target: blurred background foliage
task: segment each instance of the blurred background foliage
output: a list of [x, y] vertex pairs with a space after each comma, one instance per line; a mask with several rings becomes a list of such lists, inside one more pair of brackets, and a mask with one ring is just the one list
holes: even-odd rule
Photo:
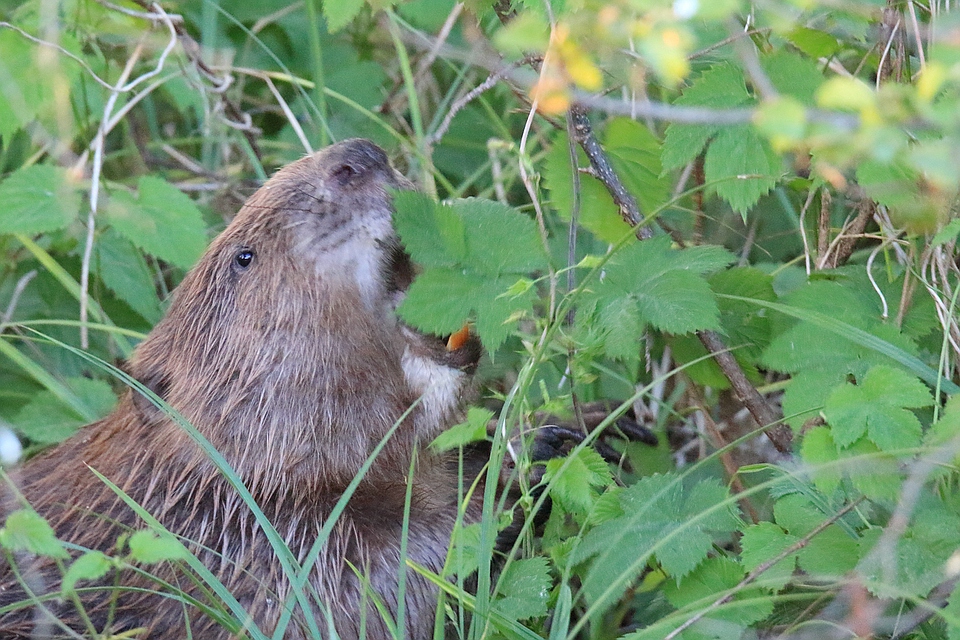
[[[497, 413], [503, 432], [560, 419], [590, 432], [584, 444], [545, 470], [554, 509], [542, 538], [527, 537], [491, 598], [482, 593], [475, 604], [544, 637], [638, 638], [867, 637], [960, 638], [960, 597], [953, 597], [960, 547], [960, 408], [949, 398], [960, 389], [956, 194], [960, 185], [960, 10], [941, 0], [573, 0], [249, 1], [145, 2], [94, 0], [0, 1], [0, 422], [11, 459], [21, 443], [29, 456], [110, 411], [122, 385], [57, 341], [119, 365], [162, 314], [171, 291], [240, 204], [276, 168], [336, 140], [364, 136], [379, 143], [425, 195], [398, 198], [397, 230], [424, 270], [399, 312], [407, 322], [447, 334], [470, 318], [488, 350], [479, 373], [485, 408], [446, 444], [484, 433], [476, 428]], [[587, 445], [624, 415], [660, 436], [656, 447], [604, 436], [606, 461]], [[578, 418], [604, 406], [593, 426]], [[507, 624], [495, 633], [530, 638]], [[479, 637], [489, 629], [476, 625], [459, 633]]]

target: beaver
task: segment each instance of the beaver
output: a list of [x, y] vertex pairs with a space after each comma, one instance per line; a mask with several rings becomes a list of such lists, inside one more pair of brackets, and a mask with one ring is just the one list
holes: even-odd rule
[[[249, 617], [225, 627], [210, 587], [186, 578], [181, 564], [163, 562], [146, 572], [120, 568], [99, 581], [100, 588], [79, 589], [81, 609], [73, 599], [43, 598], [60, 592], [61, 571], [50, 559], [18, 558], [13, 566], [0, 558], [0, 608], [26, 599], [25, 582], [45, 607], [16, 606], [0, 617], [1, 637], [77, 637], [70, 632], [121, 634], [154, 639], [243, 637], [245, 625], [271, 635], [286, 608], [295, 609], [284, 638], [308, 637], [311, 626], [325, 637], [385, 639], [401, 607], [397, 631], [408, 639], [433, 636], [437, 591], [426, 578], [404, 566], [403, 557], [436, 573], [442, 570], [459, 507], [458, 480], [448, 457], [421, 446], [457, 420], [480, 350], [475, 338], [450, 351], [439, 339], [416, 332], [399, 321], [393, 311], [414, 273], [392, 227], [392, 190], [412, 186], [389, 163], [385, 152], [367, 140], [353, 139], [336, 144], [284, 167], [252, 195], [177, 288], [167, 313], [135, 351], [127, 367], [130, 374], [172, 407], [215, 447], [239, 477], [300, 567], [338, 500], [380, 442], [386, 440], [336, 522], [307, 579], [305, 601], [293, 599], [290, 578], [249, 506], [197, 443], [171, 415], [135, 391], [125, 392], [114, 412], [10, 474], [17, 493], [49, 522], [59, 538], [81, 549], [98, 549], [116, 556], [122, 534], [145, 528], [143, 520], [90, 469], [100, 472], [180, 539], [230, 592]], [[398, 600], [398, 577], [405, 571], [402, 608]], [[7, 511], [22, 506], [18, 497], [7, 500]], [[476, 508], [467, 508], [467, 519], [476, 518]]]

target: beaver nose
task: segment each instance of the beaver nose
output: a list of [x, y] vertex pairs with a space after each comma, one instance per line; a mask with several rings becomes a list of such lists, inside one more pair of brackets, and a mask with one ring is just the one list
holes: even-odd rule
[[337, 144], [333, 155], [336, 159], [331, 175], [343, 186], [360, 176], [379, 170], [386, 170], [390, 167], [386, 153], [378, 146], [366, 139], [350, 139]]

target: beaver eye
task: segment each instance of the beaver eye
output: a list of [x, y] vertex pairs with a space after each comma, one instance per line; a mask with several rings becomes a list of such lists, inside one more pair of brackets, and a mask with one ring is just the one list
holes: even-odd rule
[[238, 251], [235, 257], [235, 261], [238, 266], [242, 268], [247, 268], [251, 263], [254, 257], [254, 253], [248, 249], [243, 249]]

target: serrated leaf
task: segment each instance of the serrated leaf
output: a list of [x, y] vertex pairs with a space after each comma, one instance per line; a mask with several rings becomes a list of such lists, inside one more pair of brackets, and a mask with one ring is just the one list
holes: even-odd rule
[[421, 197], [400, 195], [403, 210], [398, 217], [398, 228], [401, 238], [415, 262], [423, 262], [429, 266], [416, 278], [398, 309], [400, 317], [415, 327], [440, 335], [456, 332], [468, 318], [474, 316], [477, 335], [488, 351], [494, 352], [510, 334], [517, 320], [531, 310], [536, 293], [525, 274], [547, 267], [547, 260], [536, 225], [530, 218], [500, 203], [475, 199], [453, 201], [447, 205], [436, 205]]
[[[667, 582], [664, 586], [664, 595], [672, 605], [678, 608], [693, 607], [698, 605], [707, 606], [736, 586], [744, 577], [744, 568], [732, 559], [721, 557], [714, 557], [706, 560], [693, 572], [678, 583]], [[737, 593], [732, 602], [721, 607], [710, 613], [710, 618], [719, 621], [735, 622], [745, 625], [767, 617], [773, 610], [773, 601], [768, 598], [758, 598], [760, 593], [756, 586], [749, 586]]]
[[773, 188], [783, 171], [779, 157], [753, 127], [744, 125], [724, 128], [716, 136], [706, 153], [704, 164], [705, 179], [709, 183], [714, 183], [717, 193], [731, 205], [745, 220], [747, 211], [764, 195]]
[[951, 506], [946, 504], [931, 492], [922, 492], [915, 506], [913, 522], [897, 540], [893, 553], [886, 552], [881, 555], [874, 552], [874, 548], [884, 530], [878, 527], [867, 530], [863, 535], [859, 544], [861, 561], [857, 569], [872, 592], [882, 597], [902, 598], [906, 593], [918, 597], [926, 597], [933, 588], [944, 581], [946, 564], [960, 545], [960, 519]]
[[436, 268], [426, 270], [415, 279], [397, 310], [400, 317], [405, 321], [423, 330], [440, 335], [452, 333], [460, 329], [475, 308], [486, 301], [475, 293], [484, 286], [485, 281], [478, 276], [468, 275], [456, 270]]
[[153, 276], [141, 254], [132, 243], [111, 230], [100, 236], [96, 244], [98, 259], [98, 275], [106, 286], [116, 295], [151, 324], [158, 322], [162, 314]]
[[36, 443], [47, 444], [59, 442], [74, 434], [77, 429], [90, 421], [107, 415], [116, 404], [116, 397], [109, 384], [101, 380], [81, 378], [69, 378], [64, 381], [76, 395], [87, 409], [87, 414], [83, 415], [65, 404], [52, 392], [46, 390], [36, 393], [31, 399], [16, 415], [12, 421], [18, 432]]
[[192, 200], [176, 187], [162, 179], [150, 176], [142, 176], [138, 184], [138, 193], [136, 199], [125, 192], [115, 192], [104, 211], [105, 217], [114, 229], [146, 252], [182, 268], [190, 268], [203, 252], [207, 244], [206, 227], [201, 214]]
[[20, 509], [10, 513], [0, 531], [0, 547], [10, 552], [25, 552], [47, 557], [64, 559], [68, 557], [68, 553], [64, 548], [62, 542], [58, 540], [53, 529], [44, 518], [31, 509]]
[[[621, 240], [630, 233], [630, 228], [620, 215], [618, 208], [609, 193], [599, 180], [589, 174], [579, 174], [580, 194], [580, 205], [578, 219], [579, 225], [588, 230], [604, 242], [615, 243]], [[544, 161], [543, 170], [544, 181], [549, 190], [551, 205], [565, 222], [570, 220], [573, 207], [573, 191], [572, 172], [568, 147], [568, 139], [565, 133], [561, 132], [556, 135]], [[585, 154], [578, 148], [578, 166], [590, 166]]]
[[[784, 302], [801, 317], [808, 313], [816, 319], [798, 321], [777, 313], [770, 315], [773, 338], [760, 359], [765, 368], [795, 374], [783, 398], [784, 414], [788, 423], [796, 429], [813, 414], [792, 415], [797, 412], [808, 412], [822, 407], [830, 393], [850, 374], [861, 379], [871, 367], [879, 364], [894, 365], [905, 360], [899, 353], [895, 361], [889, 346], [893, 346], [908, 358], [918, 351], [913, 341], [894, 326], [882, 324], [875, 294], [871, 297], [869, 283], [859, 277], [839, 276], [836, 281], [815, 281], [796, 289], [784, 298]], [[837, 331], [824, 329], [820, 318], [826, 318], [844, 328], [849, 327], [885, 341], [883, 350], [869, 346], [863, 339], [852, 339]]]
[[611, 259], [600, 283], [593, 288], [594, 296], [586, 301], [594, 305], [597, 324], [606, 335], [605, 347], [609, 354], [618, 357], [627, 357], [636, 352], [636, 344], [644, 325], [649, 324], [663, 331], [677, 334], [718, 327], [719, 308], [706, 281], [700, 276], [702, 272], [720, 268], [732, 261], [732, 256], [718, 247], [700, 247], [679, 251], [671, 249], [669, 237], [659, 237], [624, 248]]
[[154, 564], [159, 562], [185, 559], [190, 554], [182, 543], [169, 534], [159, 535], [149, 530], [140, 530], [131, 535], [128, 542], [132, 559], [143, 564]]
[[542, 242], [534, 220], [513, 208], [495, 201], [472, 198], [452, 201], [448, 204], [463, 222], [466, 234], [467, 256], [464, 265], [480, 273], [494, 276], [504, 274], [526, 274], [546, 267], [547, 263]]
[[54, 231], [64, 228], [78, 217], [80, 204], [79, 193], [71, 182], [65, 169], [49, 165], [33, 165], [18, 169], [0, 183], [0, 201], [3, 205], [0, 209], [0, 234], [17, 234], [32, 235]]
[[831, 495], [839, 486], [842, 474], [837, 462], [839, 458], [836, 444], [833, 439], [829, 428], [821, 426], [810, 430], [804, 436], [800, 451], [803, 461], [808, 465], [816, 487], [826, 495]]
[[570, 512], [589, 513], [598, 497], [598, 491], [593, 487], [601, 487], [611, 483], [612, 475], [607, 464], [597, 452], [589, 447], [573, 451], [568, 457], [548, 459], [544, 479], [549, 482], [551, 496], [563, 505]]
[[[780, 527], [770, 522], [761, 522], [745, 529], [740, 541], [742, 562], [747, 571], [752, 571], [777, 557], [787, 549], [797, 542], [798, 538], [787, 533]], [[767, 569], [760, 578], [763, 587], [775, 591], [781, 590], [791, 580], [796, 564], [796, 555], [794, 552]]]
[[511, 561], [498, 581], [498, 597], [494, 604], [495, 608], [511, 620], [520, 620], [547, 615], [547, 604], [552, 583], [547, 559], [542, 556]]
[[70, 566], [64, 575], [61, 585], [61, 593], [64, 598], [73, 593], [77, 582], [83, 580], [97, 580], [106, 575], [112, 565], [111, 559], [100, 551], [94, 550], [85, 553], [78, 557]]
[[[47, 126], [46, 135], [68, 139], [72, 136], [70, 130], [57, 130], [60, 126], [70, 127], [72, 120], [63, 118], [60, 112], [55, 87], [70, 87], [80, 68], [72, 64], [57, 65], [54, 76], [50, 74], [50, 66], [46, 64], [41, 82], [38, 60], [43, 56], [43, 49], [11, 29], [2, 29], [0, 33], [0, 137], [5, 147], [9, 145], [13, 133], [39, 119]], [[58, 46], [76, 55], [81, 53], [80, 48], [71, 33], [65, 30], [58, 34]]]
[[395, 195], [394, 200], [395, 213], [393, 219], [396, 230], [403, 240], [406, 249], [417, 263], [425, 267], [452, 267], [462, 262], [467, 256], [466, 228], [462, 218], [449, 206], [435, 203], [431, 198], [418, 192], [402, 191]]
[[364, 0], [328, 0], [322, 3], [323, 14], [327, 22], [327, 28], [331, 34], [340, 30], [349, 24], [360, 12], [364, 5]]
[[645, 476], [634, 485], [619, 492], [623, 516], [605, 522], [587, 532], [572, 557], [572, 562], [577, 563], [593, 558], [584, 578], [584, 594], [591, 603], [610, 596], [614, 586], [633, 578], [643, 566], [645, 556], [653, 551], [665, 571], [674, 578], [682, 578], [703, 561], [712, 547], [714, 535], [723, 535], [735, 529], [739, 523], [724, 487], [714, 480], [704, 480], [686, 489], [676, 475]]
[[827, 399], [824, 411], [827, 419], [833, 429], [833, 437], [839, 447], [847, 447], [867, 432], [869, 438], [883, 450], [915, 447], [920, 442], [922, 427], [916, 416], [905, 409], [932, 405], [933, 400], [928, 389], [914, 377], [901, 370], [885, 365], [878, 365], [869, 370], [860, 385], [844, 384], [833, 391]]
[[[703, 106], [721, 109], [738, 107], [751, 102], [752, 98], [748, 92], [742, 71], [737, 67], [728, 63], [720, 63], [707, 70], [686, 89], [675, 104], [682, 106]], [[664, 171], [683, 166], [700, 154], [707, 143], [721, 128], [713, 125], [685, 125], [672, 123], [666, 129], [661, 159]]]
[[494, 413], [486, 409], [475, 407], [469, 407], [467, 416], [467, 420], [451, 427], [439, 435], [430, 443], [430, 447], [439, 451], [451, 450], [475, 441], [484, 440], [487, 436], [487, 426], [490, 420], [494, 418]]
[[608, 154], [611, 162], [628, 189], [637, 200], [644, 215], [648, 215], [664, 204], [670, 192], [670, 185], [667, 180], [661, 177], [662, 169], [660, 157], [662, 144], [646, 126], [629, 118], [615, 118], [608, 124], [604, 134], [604, 147]]

